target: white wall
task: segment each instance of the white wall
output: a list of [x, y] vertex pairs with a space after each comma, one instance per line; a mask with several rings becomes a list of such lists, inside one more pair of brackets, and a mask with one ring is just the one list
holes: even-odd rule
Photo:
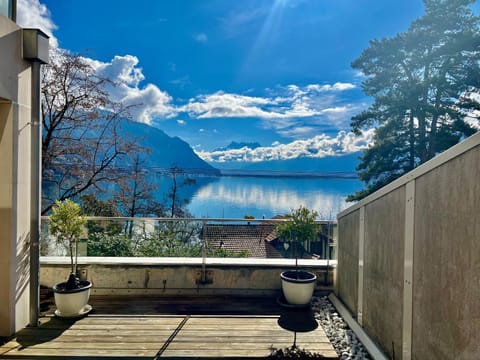
[[0, 62], [1, 66], [0, 77], [0, 275], [0, 336], [7, 336], [27, 325], [29, 321], [29, 239], [30, 217], [30, 152], [31, 86], [31, 72], [30, 65], [22, 59], [22, 33], [20, 28], [6, 17], [0, 15]]

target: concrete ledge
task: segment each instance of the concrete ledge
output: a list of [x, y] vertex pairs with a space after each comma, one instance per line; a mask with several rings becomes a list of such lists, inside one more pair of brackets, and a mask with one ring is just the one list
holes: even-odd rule
[[[295, 266], [295, 260], [287, 259], [218, 258], [207, 258], [204, 264], [201, 258], [116, 258], [82, 257], [78, 260], [79, 268], [79, 273], [82, 279], [88, 280], [93, 283], [92, 294], [101, 295], [232, 295], [240, 296], [265, 295], [273, 296], [280, 293], [281, 286], [280, 273]], [[59, 282], [65, 281], [70, 271], [70, 260], [66, 257], [41, 257], [40, 280], [41, 284], [50, 287]], [[324, 260], [299, 260], [300, 268], [309, 270], [317, 275], [316, 292], [332, 291], [336, 261]]]
[[[119, 265], [142, 266], [168, 265], [171, 266], [201, 265], [203, 262], [202, 258], [184, 257], [88, 257], [78, 257], [78, 265]], [[217, 266], [248, 266], [271, 267], [295, 267], [295, 259], [270, 259], [248, 258], [205, 258], [206, 265]], [[321, 267], [336, 267], [337, 260], [311, 259], [298, 259], [298, 266], [312, 268]], [[70, 265], [70, 258], [62, 256], [54, 256], [50, 257], [42, 256], [39, 262], [43, 265]]]

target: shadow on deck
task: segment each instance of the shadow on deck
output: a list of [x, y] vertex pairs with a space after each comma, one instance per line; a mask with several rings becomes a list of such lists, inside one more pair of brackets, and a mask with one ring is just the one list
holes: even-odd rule
[[283, 349], [295, 345], [308, 351], [318, 353], [329, 359], [336, 359], [337, 355], [311, 310], [285, 308], [277, 304], [276, 299], [267, 297], [183, 297], [94, 296], [89, 300], [94, 309], [88, 316], [78, 319], [61, 319], [53, 316], [53, 306], [49, 307], [42, 318], [40, 327], [24, 329], [0, 348], [0, 359], [147, 359], [225, 359], [268, 358], [273, 349]]

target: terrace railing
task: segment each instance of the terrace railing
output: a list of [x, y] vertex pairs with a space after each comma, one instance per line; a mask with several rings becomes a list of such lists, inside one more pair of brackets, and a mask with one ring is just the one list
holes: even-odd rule
[[[275, 226], [286, 220], [179, 218], [111, 218], [89, 217], [85, 226], [80, 248], [79, 267], [79, 277], [93, 281], [92, 293], [98, 295], [163, 295], [167, 296], [188, 295], [278, 295], [280, 291], [280, 272], [295, 267], [295, 262], [275, 234]], [[298, 262], [300, 267], [316, 273], [318, 278], [315, 291], [331, 291], [336, 261], [328, 259], [335, 256], [336, 234], [336, 223], [328, 221], [319, 221], [320, 229], [318, 240], [304, 245], [305, 255]], [[68, 276], [69, 261], [65, 247], [57, 245], [56, 240], [49, 232], [49, 220], [45, 217], [42, 221], [40, 281], [42, 285], [51, 286]]]
[[[79, 246], [79, 256], [127, 257], [227, 257], [278, 258], [287, 258], [291, 257], [276, 234], [275, 227], [287, 219], [231, 219], [199, 218], [159, 218], [115, 217], [88, 217]], [[317, 221], [320, 230], [316, 240], [304, 243], [304, 258], [334, 259], [338, 224], [332, 221]], [[40, 245], [41, 256], [67, 256], [68, 249], [57, 241], [56, 237], [49, 233], [49, 217], [42, 217], [42, 227]]]

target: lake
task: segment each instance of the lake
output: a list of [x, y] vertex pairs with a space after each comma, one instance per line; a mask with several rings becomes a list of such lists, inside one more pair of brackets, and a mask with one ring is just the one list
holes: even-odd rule
[[242, 218], [248, 214], [257, 218], [270, 218], [276, 215], [288, 213], [293, 209], [302, 205], [318, 212], [320, 218], [326, 220], [335, 219], [337, 213], [351, 205], [345, 202], [346, 196], [362, 189], [362, 183], [356, 179], [332, 178], [310, 178], [288, 177], [279, 178], [269, 177], [241, 177], [223, 176], [216, 178], [197, 178], [197, 184], [189, 191], [185, 193], [191, 200], [187, 208], [194, 217], [227, 218]]

